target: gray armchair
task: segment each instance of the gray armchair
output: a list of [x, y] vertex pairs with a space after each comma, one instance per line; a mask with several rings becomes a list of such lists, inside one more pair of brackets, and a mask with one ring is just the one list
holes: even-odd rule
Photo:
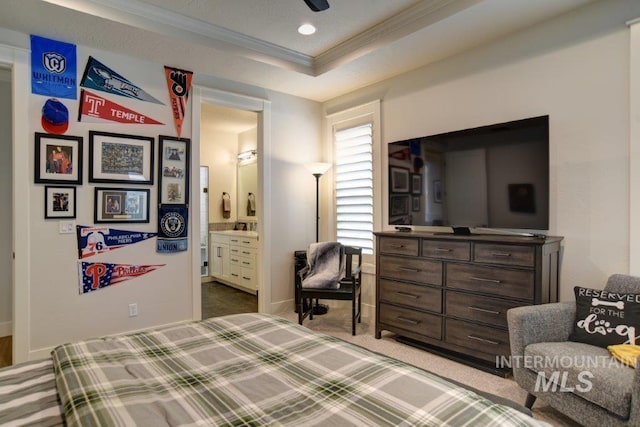
[[[567, 340], [573, 329], [576, 307], [574, 301], [513, 308], [507, 314], [512, 357], [511, 361], [514, 378], [518, 385], [528, 392], [526, 407], [531, 408], [537, 398], [585, 426], [640, 426], [640, 367], [634, 369], [623, 365], [611, 356], [607, 349], [582, 343]], [[609, 277], [605, 290], [623, 293], [640, 293], [640, 277], [616, 274]]]

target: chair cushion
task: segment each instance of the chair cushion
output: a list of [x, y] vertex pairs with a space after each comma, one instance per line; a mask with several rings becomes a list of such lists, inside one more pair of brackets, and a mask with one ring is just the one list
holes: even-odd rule
[[536, 382], [536, 391], [552, 390], [559, 394], [563, 392], [570, 392], [627, 420], [630, 414], [632, 387], [635, 375], [635, 371], [612, 357], [606, 349], [586, 344], [567, 341], [568, 342], [548, 342], [531, 344], [525, 347], [523, 360], [518, 362], [538, 375]]
[[574, 289], [576, 302], [576, 314], [573, 331], [569, 337], [570, 341], [582, 342], [606, 348], [610, 345], [623, 344], [636, 344], [636, 331], [640, 332], [640, 294], [629, 294], [585, 288], [576, 286]]

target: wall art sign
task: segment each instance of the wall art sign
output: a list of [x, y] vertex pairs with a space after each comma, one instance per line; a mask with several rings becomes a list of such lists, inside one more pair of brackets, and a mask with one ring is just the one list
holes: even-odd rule
[[174, 121], [178, 137], [180, 137], [182, 129], [182, 125], [186, 112], [187, 102], [192, 80], [193, 73], [190, 71], [181, 70], [176, 68], [165, 66], [165, 73], [170, 99]]
[[111, 101], [101, 96], [84, 89], [82, 89], [81, 94], [78, 120], [83, 122], [102, 123], [107, 122], [125, 124], [154, 125], [164, 124], [152, 118]]
[[55, 97], [59, 98], [76, 99], [77, 95], [76, 68], [77, 68], [76, 49], [76, 45], [46, 38], [34, 35], [31, 35], [31, 85], [33, 94]]
[[104, 226], [76, 226], [76, 231], [78, 247], [78, 259], [87, 258], [104, 252], [108, 252], [155, 237], [157, 233], [144, 232], [128, 230], [116, 229]]
[[105, 263], [93, 263], [82, 261], [78, 261], [78, 272], [80, 285], [79, 292], [81, 295], [138, 277], [156, 270], [164, 266], [166, 264], [154, 265], [138, 265]]
[[89, 182], [102, 182], [146, 184], [153, 184], [154, 144], [154, 138], [150, 137], [93, 131], [89, 131]]
[[172, 253], [186, 251], [188, 250], [188, 239], [187, 235], [188, 229], [188, 205], [172, 205], [160, 204], [158, 211], [158, 228], [157, 253]]

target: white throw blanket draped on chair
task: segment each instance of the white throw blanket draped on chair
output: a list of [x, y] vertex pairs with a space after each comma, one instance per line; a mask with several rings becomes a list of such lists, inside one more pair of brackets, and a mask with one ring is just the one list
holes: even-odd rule
[[312, 243], [307, 250], [307, 262], [309, 269], [308, 273], [302, 281], [302, 288], [317, 288], [338, 289], [340, 286], [340, 281], [344, 276], [344, 249], [341, 243], [335, 242], [322, 242], [318, 243]]

